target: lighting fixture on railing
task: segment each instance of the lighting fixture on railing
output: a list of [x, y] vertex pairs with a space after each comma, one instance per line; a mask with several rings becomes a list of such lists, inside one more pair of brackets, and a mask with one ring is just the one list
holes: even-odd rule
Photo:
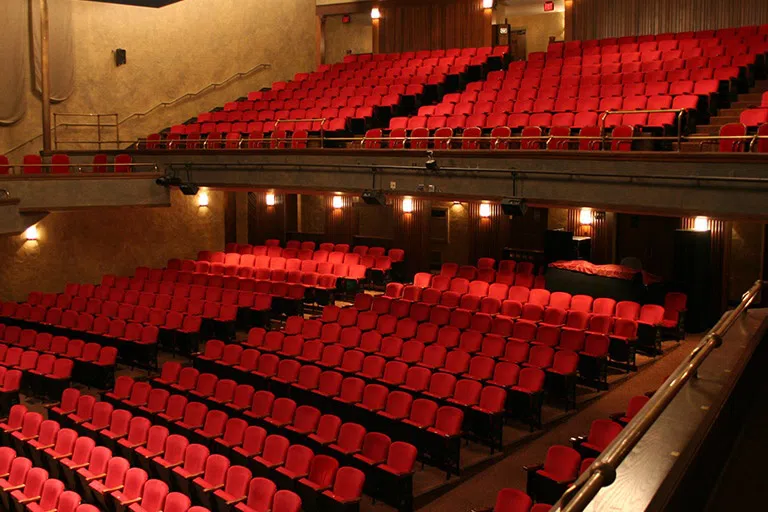
[[275, 194], [273, 193], [267, 193], [265, 197], [265, 201], [267, 206], [274, 206], [276, 202]]
[[694, 231], [704, 232], [709, 230], [709, 221], [708, 217], [704, 216], [697, 216], [694, 220], [694, 228], [693, 226]]
[[579, 221], [581, 225], [591, 225], [593, 222], [593, 210], [590, 208], [581, 208], [579, 214]]
[[489, 203], [481, 203], [479, 209], [479, 214], [481, 218], [487, 218], [491, 216], [491, 208]]

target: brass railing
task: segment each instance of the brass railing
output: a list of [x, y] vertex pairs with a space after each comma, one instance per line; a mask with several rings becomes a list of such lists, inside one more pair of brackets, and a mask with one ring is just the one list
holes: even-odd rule
[[627, 456], [636, 446], [690, 379], [694, 377], [698, 369], [711, 353], [723, 343], [723, 337], [759, 295], [764, 285], [764, 281], [756, 281], [754, 285], [746, 292], [738, 306], [724, 315], [712, 329], [705, 335], [694, 349], [667, 379], [651, 399], [611, 443], [567, 490], [551, 510], [558, 512], [582, 512], [603, 487], [609, 486], [615, 480], [617, 468]]
[[[119, 126], [133, 119], [146, 116], [160, 108], [174, 105], [186, 99], [204, 94], [210, 90], [224, 86], [234, 81], [252, 74], [259, 71], [271, 68], [271, 64], [265, 63], [257, 65], [246, 71], [236, 73], [221, 82], [211, 83], [196, 92], [191, 93], [187, 93], [170, 101], [158, 103], [151, 108], [144, 112], [134, 113], [121, 120], [116, 120], [116, 124]], [[41, 133], [7, 150], [3, 154], [8, 155], [14, 153], [20, 149], [38, 139], [44, 137]], [[54, 122], [52, 129], [54, 133], [58, 127], [64, 127], [64, 125], [58, 125]], [[74, 141], [73, 143], [98, 143], [98, 141]], [[104, 143], [120, 143], [119, 136], [117, 136], [115, 141], [104, 141]], [[114, 114], [82, 114], [84, 115], [99, 116], [112, 115]], [[56, 113], [54, 118], [58, 115], [68, 115], [65, 113]], [[59, 142], [64, 143], [64, 141]]]
[[[103, 144], [114, 144], [117, 150], [120, 146], [120, 141], [118, 115], [117, 113], [53, 113], [54, 122], [53, 129], [54, 149], [58, 150], [59, 143], [64, 144], [96, 144], [99, 150], [103, 149]], [[96, 141], [58, 140], [58, 128], [70, 128], [68, 127], [91, 128], [96, 128]], [[88, 122], [68, 122], [58, 123], [59, 118], [77, 118], [95, 119], [96, 123]], [[102, 139], [102, 129], [114, 129], [115, 133], [115, 140]], [[113, 118], [112, 122], [106, 123], [101, 120], [104, 118]]]

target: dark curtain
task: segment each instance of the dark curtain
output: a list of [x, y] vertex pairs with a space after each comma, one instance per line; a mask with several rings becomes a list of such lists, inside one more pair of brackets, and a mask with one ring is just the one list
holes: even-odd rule
[[768, 0], [678, 0], [673, 2], [668, 0], [579, 0], [572, 3], [573, 23], [572, 38], [585, 40], [601, 38], [714, 29], [768, 23]]
[[423, 0], [418, 2], [397, 2], [385, 3], [381, 8], [381, 14], [379, 36], [379, 52], [385, 53], [452, 48], [477, 47], [483, 46], [484, 26], [482, 0], [457, 0], [451, 1]]

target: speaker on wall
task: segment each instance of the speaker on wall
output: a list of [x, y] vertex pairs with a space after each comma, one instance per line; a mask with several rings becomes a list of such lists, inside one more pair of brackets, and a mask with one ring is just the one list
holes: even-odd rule
[[674, 244], [674, 279], [677, 289], [687, 294], [686, 330], [690, 332], [701, 332], [715, 324], [716, 317], [710, 306], [711, 302], [710, 295], [712, 293], [711, 232], [678, 229], [675, 233]]

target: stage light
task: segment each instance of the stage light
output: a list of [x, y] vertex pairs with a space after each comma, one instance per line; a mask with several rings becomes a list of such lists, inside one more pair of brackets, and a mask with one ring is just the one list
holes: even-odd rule
[[39, 236], [38, 230], [36, 226], [37, 225], [31, 225], [25, 230], [24, 235], [27, 241], [37, 241]]
[[274, 206], [276, 201], [274, 193], [267, 193], [265, 197], [265, 201], [267, 206]]
[[593, 222], [593, 210], [590, 208], [581, 208], [579, 215], [579, 221], [581, 225], [591, 225]]
[[404, 197], [402, 205], [402, 209], [404, 213], [412, 213], [413, 211], [413, 202], [412, 198], [408, 197]]
[[371, 17], [373, 20], [377, 20], [381, 18], [381, 13], [378, 7], [373, 7], [371, 10]]
[[491, 216], [491, 211], [490, 204], [488, 203], [481, 203], [480, 206], [479, 211], [480, 217], [485, 218], [487, 218]]
[[709, 221], [708, 217], [704, 216], [697, 216], [694, 220], [694, 228], [693, 226], [694, 231], [704, 232], [709, 230]]
[[334, 209], [341, 209], [343, 205], [343, 201], [341, 196], [334, 196], [332, 200], [332, 205]]

